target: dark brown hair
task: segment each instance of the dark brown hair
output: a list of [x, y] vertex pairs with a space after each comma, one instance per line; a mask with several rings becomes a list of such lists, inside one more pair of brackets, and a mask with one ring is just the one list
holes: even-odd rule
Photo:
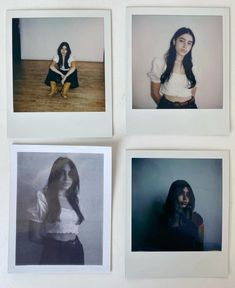
[[63, 171], [63, 167], [67, 164], [71, 168], [70, 174], [72, 179], [72, 183], [71, 187], [67, 190], [65, 195], [68, 201], [78, 216], [80, 215], [79, 202], [78, 194], [80, 186], [80, 182], [78, 173], [77, 169], [75, 165], [69, 158], [63, 157], [59, 157], [53, 164], [48, 180], [47, 188], [45, 191], [45, 195], [47, 200], [48, 206], [48, 212], [46, 217], [46, 221], [53, 223], [59, 220], [60, 212], [61, 214], [61, 209], [58, 196], [58, 182]]

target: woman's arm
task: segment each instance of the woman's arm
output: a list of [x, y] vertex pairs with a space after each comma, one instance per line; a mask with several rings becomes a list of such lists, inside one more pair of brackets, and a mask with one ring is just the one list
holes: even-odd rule
[[198, 226], [198, 240], [196, 244], [196, 250], [199, 251], [203, 251], [204, 249], [204, 225], [202, 222], [202, 224]]
[[29, 227], [28, 234], [29, 240], [35, 243], [42, 244], [44, 237], [45, 239], [45, 234], [44, 227], [43, 223], [38, 222], [31, 220], [29, 220]]
[[154, 100], [156, 104], [159, 104], [160, 102], [161, 97], [160, 93], [160, 89], [161, 83], [156, 83], [151, 81], [151, 96], [153, 100]]
[[198, 228], [198, 233], [200, 242], [203, 244], [204, 240], [204, 224], [202, 223]]
[[60, 72], [56, 67], [56, 63], [53, 59], [49, 67], [52, 71], [60, 75], [61, 75], [62, 79], [64, 77], [63, 73]]
[[67, 73], [65, 74], [61, 82], [62, 84], [63, 85], [68, 76], [72, 74], [76, 69], [76, 65], [75, 61], [72, 61], [71, 64], [71, 66]]
[[197, 87], [193, 87], [192, 90], [192, 96], [195, 97], [196, 93]]
[[43, 191], [39, 190], [37, 193], [35, 206], [32, 207], [28, 209], [29, 215], [30, 213], [29, 217], [28, 236], [30, 241], [38, 243], [42, 243], [43, 240], [46, 234], [45, 231], [45, 227], [44, 223], [46, 215], [48, 210], [48, 206], [45, 195]]
[[85, 219], [80, 209], [80, 207], [78, 204], [78, 208], [77, 212], [79, 219], [78, 217], [78, 221], [77, 224], [80, 225]]

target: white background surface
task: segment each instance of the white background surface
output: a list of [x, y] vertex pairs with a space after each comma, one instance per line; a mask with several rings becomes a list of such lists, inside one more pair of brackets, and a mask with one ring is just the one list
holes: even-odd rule
[[[157, 5], [164, 6], [231, 6], [231, 53], [235, 50], [235, 3], [231, 0], [180, 0], [131, 0], [69, 0], [65, 1], [59, 0], [40, 0], [36, 1], [24, 0], [6, 0], [1, 2], [0, 13], [0, 61], [1, 65], [0, 76], [1, 81], [0, 100], [0, 143], [1, 147], [0, 160], [0, 189], [1, 193], [0, 212], [0, 288], [47, 288], [51, 287], [62, 288], [68, 287], [73, 288], [107, 288], [143, 288], [196, 288], [200, 287], [211, 288], [235, 288], [235, 225], [234, 189], [235, 179], [234, 174], [235, 152], [235, 135], [234, 131], [235, 117], [235, 103], [234, 99], [235, 87], [235, 82], [231, 81], [231, 133], [227, 136], [214, 137], [210, 136], [193, 136], [129, 135], [125, 136], [125, 84], [126, 76], [125, 13], [126, 6], [153, 6]], [[7, 47], [5, 30], [5, 9], [50, 9], [89, 8], [112, 9], [113, 82], [113, 111], [114, 137], [105, 139], [82, 139], [78, 138], [68, 139], [41, 138], [35, 139], [8, 139], [6, 135], [6, 109], [7, 105], [6, 92], [6, 73], [7, 69], [5, 56]], [[229, 239], [230, 257], [229, 261], [230, 271], [229, 277], [224, 279], [210, 278], [198, 278], [194, 279], [188, 278], [162, 279], [126, 279], [124, 272], [125, 235], [124, 233], [125, 219], [124, 215], [125, 207], [125, 149], [141, 149], [227, 149], [231, 151], [230, 162], [231, 173], [230, 214], [230, 235]], [[8, 274], [7, 270], [9, 219], [9, 170], [10, 166], [9, 157], [9, 146], [12, 142], [19, 143], [39, 143], [68, 144], [109, 145], [113, 146], [113, 205], [112, 228], [112, 272], [106, 275], [50, 274]], [[232, 53], [231, 58], [231, 79], [235, 77], [235, 58]]]

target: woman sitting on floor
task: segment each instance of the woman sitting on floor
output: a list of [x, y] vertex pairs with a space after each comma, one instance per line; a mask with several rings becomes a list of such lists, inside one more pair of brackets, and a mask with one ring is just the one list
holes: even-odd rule
[[57, 55], [53, 57], [52, 61], [50, 65], [49, 69], [45, 82], [46, 85], [50, 86], [50, 91], [49, 96], [52, 96], [58, 93], [58, 89], [57, 85], [62, 83], [61, 95], [64, 99], [68, 97], [67, 93], [68, 93], [69, 88], [75, 88], [79, 86], [77, 72], [77, 70], [74, 58], [71, 53], [70, 45], [66, 42], [62, 42], [59, 46], [57, 50]]

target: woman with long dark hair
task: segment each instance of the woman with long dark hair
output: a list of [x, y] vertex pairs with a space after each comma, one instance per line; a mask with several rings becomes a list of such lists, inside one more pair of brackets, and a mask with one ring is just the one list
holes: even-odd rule
[[195, 207], [195, 197], [192, 189], [190, 185], [184, 180], [176, 180], [171, 184], [168, 195], [163, 208], [164, 212], [163, 216], [161, 218], [159, 230], [159, 246], [161, 250], [170, 251], [203, 251], [204, 233], [204, 228], [203, 219], [198, 213], [194, 211]]
[[195, 43], [195, 37], [191, 29], [183, 27], [175, 32], [170, 42], [170, 46], [163, 58], [154, 58], [152, 64], [152, 68], [148, 75], [151, 80], [151, 95], [156, 104], [158, 109], [178, 109], [182, 108], [187, 109], [196, 109], [197, 107], [195, 102], [196, 86], [197, 82], [192, 60], [192, 49]]
[[84, 217], [81, 211], [80, 211], [78, 195], [80, 183], [77, 169], [74, 163], [69, 158], [59, 157], [54, 163], [51, 169], [47, 185], [42, 190], [37, 192], [37, 200], [36, 207], [30, 210], [31, 216], [29, 234], [30, 240], [36, 242], [43, 244], [43, 248], [40, 260], [40, 264], [50, 265], [67, 264], [72, 265], [76, 264], [79, 265], [84, 265], [84, 252], [83, 247], [78, 237], [79, 225], [84, 221]]
[[50, 86], [50, 93], [47, 95], [52, 96], [58, 93], [58, 89], [57, 85], [62, 84], [61, 95], [64, 99], [68, 97], [67, 93], [70, 88], [75, 88], [79, 86], [77, 72], [75, 59], [71, 52], [70, 45], [66, 42], [62, 42], [59, 46], [57, 50], [57, 55], [53, 57], [52, 62], [51, 62], [45, 82], [46, 85]]

